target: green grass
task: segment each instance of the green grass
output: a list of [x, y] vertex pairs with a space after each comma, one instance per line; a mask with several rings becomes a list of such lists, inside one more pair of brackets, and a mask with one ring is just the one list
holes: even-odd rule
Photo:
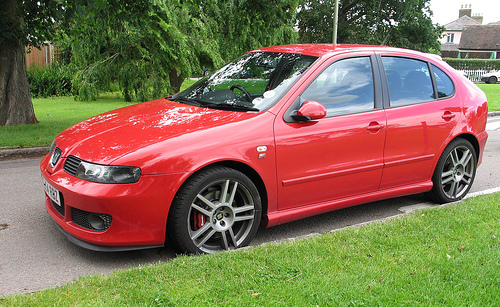
[[97, 101], [85, 102], [75, 101], [73, 97], [58, 97], [33, 99], [33, 104], [36, 116], [40, 124], [32, 125], [25, 125], [0, 127], [0, 147], [20, 147], [49, 146], [52, 142], [55, 136], [65, 129], [79, 122], [95, 115], [132, 104], [126, 102], [113, 94], [101, 94]]
[[500, 111], [500, 84], [485, 84], [481, 83], [476, 85], [480, 88], [485, 92], [488, 102], [488, 106], [489, 112], [498, 111]]
[[0, 304], [6, 306], [198, 306], [210, 305], [241, 306], [434, 306], [495, 306], [500, 300], [500, 193], [469, 199], [460, 204], [423, 211], [358, 228], [346, 229], [310, 238], [276, 244], [269, 244], [245, 250], [200, 256], [180, 256], [167, 262], [120, 271], [107, 275], [84, 277], [61, 287], [38, 292], [7, 297]]

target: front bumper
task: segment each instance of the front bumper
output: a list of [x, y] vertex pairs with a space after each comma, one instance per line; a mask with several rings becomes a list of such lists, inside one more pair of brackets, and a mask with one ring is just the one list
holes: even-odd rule
[[94, 245], [78, 239], [74, 237], [68, 233], [58, 224], [53, 220], [54, 224], [68, 239], [68, 240], [76, 245], [84, 248], [90, 250], [102, 252], [116, 252], [123, 251], [138, 250], [143, 249], [158, 248], [163, 247], [163, 245], [149, 246], [128, 246], [122, 247], [104, 246]]
[[[166, 224], [170, 205], [182, 178], [182, 174], [142, 176], [138, 183], [130, 184], [104, 184], [85, 181], [68, 174], [61, 168], [66, 159], [62, 158], [57, 167], [49, 172], [47, 165], [50, 157], [46, 156], [40, 163], [42, 178], [59, 191], [61, 198], [61, 206], [57, 205], [46, 193], [45, 198], [45, 207], [52, 219], [72, 242], [87, 249], [103, 251], [116, 251], [147, 248], [163, 246], [166, 238]], [[109, 225], [101, 229], [96, 229], [86, 222], [91, 215], [93, 219], [97, 216], [109, 217]]]

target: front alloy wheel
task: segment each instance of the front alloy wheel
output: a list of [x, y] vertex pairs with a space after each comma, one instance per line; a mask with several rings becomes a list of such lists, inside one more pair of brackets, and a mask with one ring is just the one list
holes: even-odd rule
[[433, 200], [439, 203], [444, 203], [461, 200], [468, 192], [473, 184], [475, 176], [477, 164], [476, 157], [476, 153], [474, 148], [466, 139], [455, 139], [447, 146], [439, 160], [433, 176], [433, 188], [429, 194]]
[[169, 233], [173, 240], [180, 249], [190, 253], [212, 253], [224, 250], [234, 249], [248, 245], [255, 235], [259, 226], [261, 213], [261, 200], [257, 189], [251, 180], [242, 173], [233, 169], [224, 167], [218, 167], [209, 169], [197, 174], [186, 183], [181, 189], [173, 203], [169, 220]]

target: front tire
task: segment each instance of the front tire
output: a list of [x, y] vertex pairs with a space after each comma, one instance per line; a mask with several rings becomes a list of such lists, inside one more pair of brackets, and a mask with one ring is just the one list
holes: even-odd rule
[[496, 84], [497, 80], [498, 79], [494, 76], [493, 76], [489, 78], [488, 81], [489, 84]]
[[467, 194], [471, 187], [475, 177], [477, 165], [477, 156], [474, 148], [469, 141], [459, 138], [452, 141], [445, 149], [438, 162], [432, 178], [433, 183], [433, 187], [429, 194], [430, 198], [438, 203], [446, 203], [461, 200]]
[[170, 211], [168, 223], [168, 232], [173, 242], [183, 251], [196, 254], [203, 253], [214, 253], [219, 251], [236, 249], [248, 245], [257, 232], [260, 222], [262, 208], [260, 195], [256, 187], [248, 177], [239, 171], [225, 167], [213, 167], [196, 174], [183, 185], [175, 198]]

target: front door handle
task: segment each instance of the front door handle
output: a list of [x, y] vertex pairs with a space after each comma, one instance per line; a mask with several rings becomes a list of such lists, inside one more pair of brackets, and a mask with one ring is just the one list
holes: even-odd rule
[[375, 133], [384, 128], [385, 126], [375, 121], [373, 122], [372, 122], [365, 128], [369, 131], [373, 133]]

